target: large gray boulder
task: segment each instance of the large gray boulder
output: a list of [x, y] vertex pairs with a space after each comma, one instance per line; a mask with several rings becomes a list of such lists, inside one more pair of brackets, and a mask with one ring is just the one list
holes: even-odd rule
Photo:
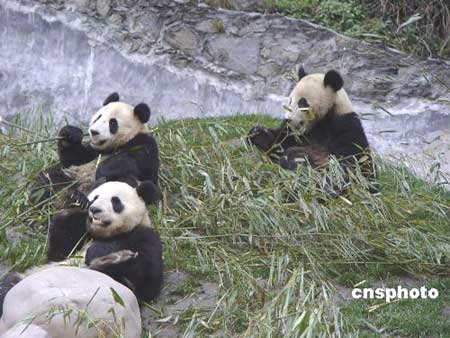
[[41, 270], [32, 274], [13, 287], [6, 295], [3, 306], [3, 314], [0, 320], [0, 338], [21, 337], [48, 338], [96, 338], [100, 336], [112, 337], [113, 333], [119, 336], [130, 338], [141, 338], [141, 317], [137, 300], [132, 291], [108, 276], [99, 272], [85, 268], [57, 266]]

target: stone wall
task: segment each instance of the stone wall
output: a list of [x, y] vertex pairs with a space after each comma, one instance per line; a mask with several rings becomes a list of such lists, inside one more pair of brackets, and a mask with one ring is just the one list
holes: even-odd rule
[[0, 106], [0, 115], [6, 116], [29, 111], [37, 106], [54, 112], [55, 119], [86, 120], [110, 92], [118, 91], [124, 100], [133, 103], [144, 101], [151, 105], [154, 122], [158, 117], [171, 118], [260, 112], [282, 117], [281, 107], [292, 85], [293, 70], [302, 63], [309, 72], [337, 69], [345, 76], [346, 88], [354, 102], [357, 111], [363, 114], [365, 127], [375, 148], [381, 152], [423, 152], [431, 137], [448, 135], [450, 120], [449, 91], [441, 82], [450, 80], [450, 64], [443, 61], [414, 59], [401, 53], [354, 40], [308, 22], [279, 16], [215, 9], [202, 4], [192, 5], [192, 1], [146, 0], [35, 0], [0, 0], [0, 82], [0, 98], [4, 104]]

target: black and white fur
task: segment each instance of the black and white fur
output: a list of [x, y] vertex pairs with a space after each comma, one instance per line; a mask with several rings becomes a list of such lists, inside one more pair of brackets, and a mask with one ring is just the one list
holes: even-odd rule
[[289, 95], [288, 111], [280, 127], [273, 129], [257, 126], [251, 129], [248, 137], [249, 141], [259, 149], [269, 155], [272, 160], [287, 169], [295, 170], [299, 163], [307, 162], [314, 167], [318, 168], [326, 166], [331, 155], [335, 156], [345, 169], [353, 167], [363, 155], [367, 156], [365, 173], [369, 178], [374, 176], [368, 141], [360, 120], [358, 116], [353, 110], [352, 105], [343, 87], [344, 81], [338, 72], [331, 70], [324, 74], [306, 74], [302, 66], [298, 72], [299, 81]]
[[59, 133], [58, 148], [60, 163], [40, 173], [31, 186], [30, 193], [30, 202], [35, 203], [42, 202], [65, 187], [69, 193], [57, 199], [57, 207], [62, 208], [66, 207], [71, 203], [69, 197], [75, 189], [87, 194], [96, 186], [107, 181], [121, 181], [137, 183], [141, 181], [151, 180], [157, 187], [158, 182], [159, 160], [158, 146], [155, 140], [147, 131], [146, 125], [151, 115], [149, 107], [143, 103], [133, 106], [119, 101], [118, 93], [113, 93], [103, 102], [103, 107], [92, 116], [89, 125], [89, 142], [82, 143], [83, 133], [80, 128], [69, 125], [62, 128]]
[[[162, 244], [158, 233], [152, 228], [146, 205], [160, 198], [159, 191], [151, 181], [141, 182], [135, 189], [125, 182], [106, 182], [95, 189], [87, 196], [80, 194], [81, 204], [85, 205], [87, 209], [70, 209], [61, 211], [52, 218], [49, 230], [49, 243], [48, 252], [49, 260], [64, 260], [83, 240], [83, 236], [87, 236], [86, 240], [93, 239], [86, 246], [84, 258], [85, 265], [89, 268], [104, 273], [131, 289], [139, 301], [150, 301], [157, 296], [162, 286], [163, 276]], [[16, 273], [10, 273], [0, 283], [0, 306], [7, 292], [24, 277]], [[70, 259], [63, 262], [51, 264], [73, 265], [74, 261]], [[26, 271], [25, 276], [36, 272], [36, 268]], [[49, 265], [37, 268], [41, 270]]]
[[155, 298], [161, 289], [163, 278], [162, 246], [159, 235], [151, 226], [151, 222], [146, 209], [146, 203], [150, 204], [159, 198], [152, 182], [143, 182], [135, 189], [123, 182], [109, 182], [100, 186], [88, 195], [89, 203], [87, 225], [87, 231], [93, 239], [85, 255], [85, 262], [88, 267], [104, 273], [121, 283], [129, 287], [140, 301], [149, 301]]

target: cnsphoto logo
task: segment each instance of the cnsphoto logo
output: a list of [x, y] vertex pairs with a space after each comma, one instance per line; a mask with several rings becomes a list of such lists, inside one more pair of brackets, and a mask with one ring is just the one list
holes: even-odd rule
[[418, 288], [412, 288], [408, 289], [400, 285], [395, 288], [354, 288], [352, 291], [352, 297], [355, 299], [384, 299], [388, 303], [396, 299], [400, 300], [407, 299], [436, 299], [439, 295], [438, 289], [434, 288], [427, 289], [425, 286]]

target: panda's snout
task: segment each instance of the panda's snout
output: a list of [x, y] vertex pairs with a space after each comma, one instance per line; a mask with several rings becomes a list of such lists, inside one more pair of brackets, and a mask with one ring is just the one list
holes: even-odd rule
[[89, 209], [90, 213], [94, 215], [101, 212], [102, 210], [99, 208], [92, 206]]
[[90, 129], [90, 132], [92, 136], [98, 136], [100, 133], [97, 131], [93, 129]]

